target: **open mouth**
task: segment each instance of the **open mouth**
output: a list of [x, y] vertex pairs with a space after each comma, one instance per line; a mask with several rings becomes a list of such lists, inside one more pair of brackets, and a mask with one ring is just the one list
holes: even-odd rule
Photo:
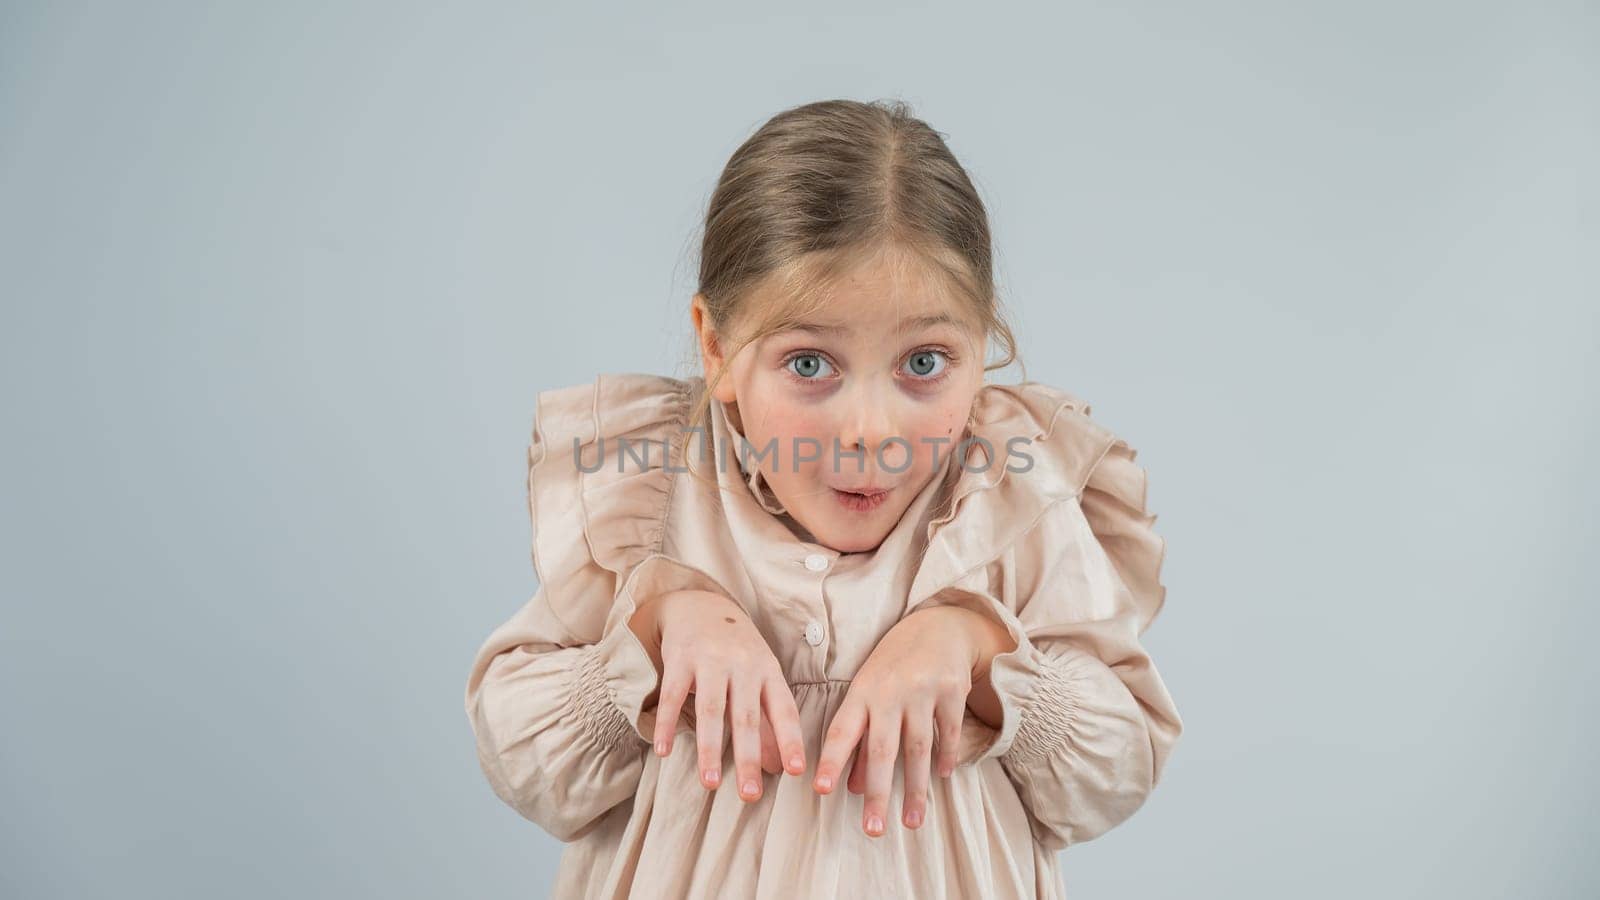
[[855, 512], [868, 512], [881, 506], [889, 494], [888, 490], [881, 490], [870, 492], [858, 492], [833, 489], [833, 492], [840, 503], [848, 510]]

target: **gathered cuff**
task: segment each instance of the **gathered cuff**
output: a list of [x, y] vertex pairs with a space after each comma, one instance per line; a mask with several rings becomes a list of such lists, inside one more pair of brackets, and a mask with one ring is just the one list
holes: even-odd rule
[[1077, 648], [1065, 647], [1059, 653], [1047, 654], [1036, 650], [1030, 659], [1007, 659], [1001, 669], [991, 675], [1008, 717], [1014, 715], [1018, 724], [1010, 745], [1002, 753], [1008, 763], [1025, 765], [1043, 760], [1059, 751], [1072, 737], [1082, 703], [1083, 689], [1083, 663], [1099, 663], [1093, 656]]
[[1046, 653], [1025, 638], [1015, 650], [996, 655], [991, 662], [989, 678], [1002, 710], [1002, 723], [999, 729], [989, 727], [969, 715], [973, 733], [970, 747], [964, 739], [964, 751], [970, 754], [972, 763], [990, 758], [1003, 758], [1011, 764], [1026, 764], [1042, 760], [1056, 752], [1070, 740], [1081, 705], [1082, 689], [1080, 665], [1086, 660], [1096, 661], [1091, 655], [1072, 647], [1063, 648], [1062, 652]]
[[598, 746], [609, 749], [649, 740], [649, 733], [640, 726], [641, 710], [649, 695], [658, 687], [659, 676], [648, 653], [626, 624], [611, 630], [601, 641], [587, 648], [571, 671], [568, 695], [569, 715], [581, 723], [583, 732]]
[[655, 722], [645, 721], [644, 706], [662, 682], [649, 653], [625, 620], [623, 625], [614, 628], [583, 653], [571, 672], [573, 683], [568, 691], [569, 712], [595, 744], [610, 749], [641, 741], [648, 743]]

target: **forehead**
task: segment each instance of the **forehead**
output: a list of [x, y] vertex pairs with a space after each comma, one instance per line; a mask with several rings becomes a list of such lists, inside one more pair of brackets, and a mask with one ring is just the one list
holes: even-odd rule
[[876, 336], [946, 327], [965, 329], [970, 325], [966, 311], [958, 304], [944, 283], [920, 266], [899, 260], [881, 258], [841, 276], [813, 308], [806, 311], [783, 330], [835, 337]]
[[848, 336], [853, 333], [872, 332], [883, 330], [902, 332], [922, 331], [942, 326], [961, 328], [963, 323], [952, 313], [915, 313], [901, 317], [898, 322], [889, 319], [879, 322], [877, 316], [871, 316], [866, 322], [859, 318], [840, 321], [829, 319], [808, 320], [791, 324], [785, 328], [784, 332], [800, 332], [832, 337]]

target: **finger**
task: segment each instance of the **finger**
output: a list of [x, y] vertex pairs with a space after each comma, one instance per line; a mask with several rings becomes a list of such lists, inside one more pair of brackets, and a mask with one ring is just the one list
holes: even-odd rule
[[780, 774], [783, 770], [780, 755], [774, 734], [767, 716], [763, 715], [760, 719], [760, 745], [761, 767], [763, 772], [771, 774]]
[[866, 784], [865, 740], [861, 740], [853, 751], [850, 770], [847, 783], [847, 787], [850, 792], [858, 796], [865, 794]]
[[866, 725], [866, 711], [860, 703], [852, 699], [848, 694], [830, 722], [819, 757], [813, 788], [823, 794], [829, 794], [840, 781], [840, 774], [849, 756], [853, 751]]
[[716, 788], [720, 783], [723, 754], [723, 736], [722, 731], [728, 686], [726, 674], [702, 672], [696, 675], [695, 702], [697, 730], [698, 761], [703, 785], [708, 788]]
[[902, 732], [905, 767], [902, 821], [906, 827], [915, 829], [922, 825], [926, 817], [931, 761], [931, 754], [934, 731], [933, 705], [930, 701], [926, 707], [907, 711]]
[[865, 745], [866, 789], [863, 816], [863, 826], [868, 835], [876, 837], [884, 833], [890, 796], [898, 753], [903, 717], [899, 708], [887, 712], [874, 714], [869, 724]]
[[736, 677], [730, 683], [729, 708], [735, 769], [739, 794], [745, 801], [754, 801], [760, 797], [763, 781], [760, 771], [760, 735], [761, 713], [759, 687], [746, 677]]
[[934, 717], [936, 722], [938, 750], [936, 763], [939, 776], [947, 779], [956, 768], [959, 758], [959, 749], [963, 720], [966, 712], [964, 699], [954, 696], [940, 698], [935, 707]]
[[663, 676], [658, 698], [656, 719], [654, 731], [654, 749], [657, 755], [663, 757], [669, 755], [675, 741], [676, 730], [681, 711], [692, 684], [692, 674], [686, 669], [668, 665], [668, 670]]
[[777, 747], [781, 753], [782, 768], [793, 775], [803, 774], [806, 768], [804, 739], [794, 695], [781, 676], [774, 676], [767, 681], [764, 688], [764, 699], [766, 712]]

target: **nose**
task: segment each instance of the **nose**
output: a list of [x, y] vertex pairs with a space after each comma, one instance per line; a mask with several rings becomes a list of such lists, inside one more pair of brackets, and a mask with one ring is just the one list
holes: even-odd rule
[[[847, 398], [848, 411], [842, 418], [842, 432], [838, 437], [840, 452], [838, 471], [875, 477], [881, 472], [891, 475], [908, 467], [911, 461], [904, 439], [891, 441], [898, 436], [893, 397], [887, 397], [882, 389], [864, 383]], [[846, 454], [860, 453], [860, 457]]]

